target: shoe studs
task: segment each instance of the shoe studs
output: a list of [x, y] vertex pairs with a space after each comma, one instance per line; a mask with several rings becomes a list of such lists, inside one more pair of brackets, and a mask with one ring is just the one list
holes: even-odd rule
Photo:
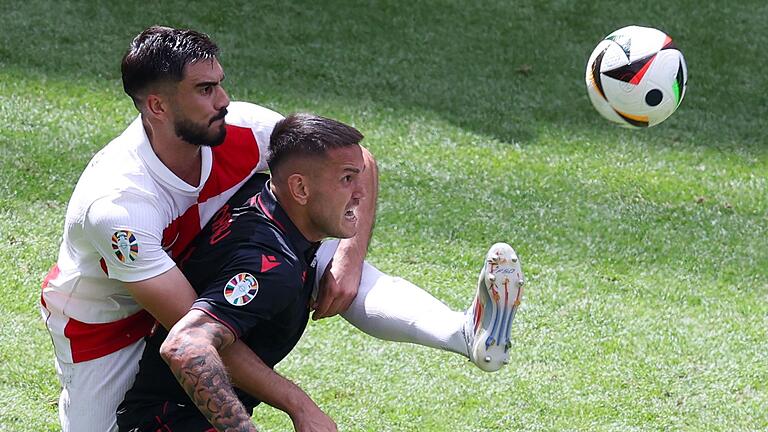
[[489, 356], [485, 356], [484, 360], [486, 363], [490, 363], [491, 361], [491, 357]]

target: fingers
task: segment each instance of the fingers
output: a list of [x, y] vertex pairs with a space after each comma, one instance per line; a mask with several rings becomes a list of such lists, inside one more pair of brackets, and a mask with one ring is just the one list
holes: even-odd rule
[[314, 320], [330, 317], [345, 311], [353, 299], [344, 293], [338, 292], [333, 293], [329, 290], [321, 294], [314, 312], [312, 318]]
[[325, 295], [321, 295], [314, 312], [312, 318], [314, 320], [330, 317], [341, 313], [347, 310], [354, 299], [354, 296], [347, 293], [338, 293], [335, 295], [327, 294], [327, 291]]
[[315, 305], [315, 309], [312, 316], [312, 320], [318, 320], [330, 316], [328, 313], [330, 309], [333, 302], [333, 299], [329, 293], [331, 291], [321, 289], [318, 298], [318, 300]]
[[332, 294], [337, 284], [335, 279], [331, 271], [331, 266], [329, 265], [320, 280], [317, 299], [313, 305], [314, 312], [312, 316], [313, 321], [326, 317], [329, 308], [333, 300]]
[[318, 298], [313, 306], [314, 310], [312, 317], [313, 321], [333, 316], [346, 311], [356, 296], [357, 290], [355, 286], [354, 289], [347, 289], [337, 281], [329, 267], [321, 277]]

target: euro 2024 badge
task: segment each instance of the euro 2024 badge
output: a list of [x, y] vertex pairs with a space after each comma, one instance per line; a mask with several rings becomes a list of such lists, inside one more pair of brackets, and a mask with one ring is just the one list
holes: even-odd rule
[[259, 287], [258, 281], [256, 280], [254, 276], [248, 273], [240, 273], [231, 278], [224, 288], [224, 297], [229, 303], [235, 306], [243, 306], [250, 302], [257, 294]]
[[131, 231], [125, 230], [115, 231], [112, 237], [112, 249], [118, 259], [123, 263], [136, 260], [139, 250], [138, 242], [135, 236]]

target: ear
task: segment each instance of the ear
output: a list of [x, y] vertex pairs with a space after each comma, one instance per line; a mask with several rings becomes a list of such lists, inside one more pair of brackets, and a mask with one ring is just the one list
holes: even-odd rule
[[298, 173], [288, 176], [287, 182], [290, 195], [299, 205], [306, 205], [309, 199], [309, 186], [307, 177]]
[[144, 112], [151, 117], [162, 119], [166, 118], [168, 115], [169, 107], [167, 102], [165, 98], [158, 94], [149, 94], [145, 99], [143, 104]]

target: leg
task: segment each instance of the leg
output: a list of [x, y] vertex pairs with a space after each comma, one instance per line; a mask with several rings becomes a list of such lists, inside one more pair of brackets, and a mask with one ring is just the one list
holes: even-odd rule
[[[484, 264], [476, 296], [469, 310], [465, 312], [454, 311], [425, 291], [406, 280], [384, 274], [368, 263], [364, 263], [361, 281], [357, 296], [348, 309], [342, 315], [346, 320], [369, 335], [389, 341], [408, 342], [454, 352], [468, 357], [483, 370], [498, 370], [508, 358], [509, 333], [521, 292], [522, 276], [517, 258], [509, 245], [495, 244], [485, 260], [495, 259], [497, 264], [493, 266]], [[338, 241], [326, 241], [318, 251], [317, 282], [333, 256]], [[499, 254], [504, 258], [504, 264], [500, 265]], [[488, 278], [493, 278], [493, 283], [487, 283]]]
[[509, 350], [512, 346], [510, 335], [512, 322], [521, 299], [524, 280], [517, 254], [510, 246], [504, 243], [495, 243], [489, 250], [479, 277], [477, 293], [474, 300], [467, 313], [468, 318], [464, 332], [467, 338], [470, 359], [480, 368], [486, 371], [496, 371], [509, 362]]
[[144, 341], [140, 340], [124, 349], [100, 358], [80, 363], [67, 363], [56, 359], [56, 367], [62, 388], [59, 401], [59, 416], [63, 432], [117, 432], [117, 428], [115, 412], [126, 392], [131, 386], [138, 369], [138, 361], [144, 348]]
[[[357, 295], [348, 309], [342, 315], [346, 320], [367, 334], [385, 340], [399, 342], [408, 342], [451, 351], [467, 356], [467, 349], [462, 330], [465, 322], [464, 313], [454, 311], [428, 293], [405, 279], [384, 274], [368, 263], [364, 261], [361, 281]], [[318, 280], [335, 252], [338, 240], [324, 242], [318, 252]]]

